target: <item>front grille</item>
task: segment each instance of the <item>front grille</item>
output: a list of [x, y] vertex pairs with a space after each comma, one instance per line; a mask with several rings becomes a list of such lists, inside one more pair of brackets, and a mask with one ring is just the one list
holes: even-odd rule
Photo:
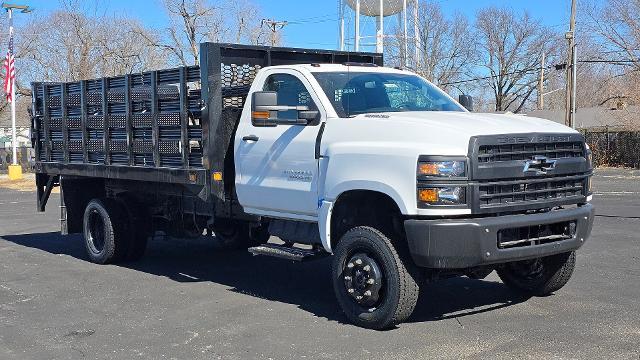
[[582, 198], [587, 176], [583, 175], [570, 176], [504, 181], [481, 182], [478, 188], [479, 196], [480, 208], [483, 209], [513, 205], [525, 205], [558, 200], [569, 200], [575, 198]]
[[502, 162], [506, 161], [529, 160], [537, 156], [544, 156], [550, 159], [572, 158], [584, 156], [583, 142], [574, 142], [538, 143], [516, 144], [490, 145], [480, 145], [478, 153], [478, 162], [483, 163]]
[[575, 236], [576, 230], [576, 221], [566, 221], [557, 223], [527, 226], [515, 228], [503, 229], [498, 232], [497, 237], [497, 242], [498, 248], [502, 249], [533, 246], [571, 239]]

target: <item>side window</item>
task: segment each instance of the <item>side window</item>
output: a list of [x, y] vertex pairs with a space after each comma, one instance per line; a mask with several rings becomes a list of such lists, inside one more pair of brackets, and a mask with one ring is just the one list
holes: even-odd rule
[[[278, 105], [287, 106], [308, 106], [310, 110], [317, 110], [317, 107], [314, 103], [309, 93], [301, 80], [294, 76], [289, 74], [273, 74], [268, 77], [263, 87], [263, 91], [274, 91], [278, 93]], [[279, 112], [278, 117], [282, 119], [293, 120], [298, 118], [298, 112], [292, 110], [288, 111]]]

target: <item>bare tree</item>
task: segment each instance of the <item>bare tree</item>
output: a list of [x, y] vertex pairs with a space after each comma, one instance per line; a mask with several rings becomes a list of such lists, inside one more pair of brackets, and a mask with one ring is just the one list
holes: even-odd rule
[[74, 10], [68, 9], [57, 11], [36, 19], [27, 26], [24, 32], [32, 34], [21, 55], [21, 74], [26, 74], [26, 78], [41, 81], [73, 81], [104, 76], [112, 76], [161, 67], [165, 62], [165, 57], [158, 50], [139, 41], [134, 30], [140, 31], [142, 27], [137, 21], [126, 18], [87, 14]]
[[164, 7], [169, 17], [169, 24], [164, 30], [156, 30], [155, 34], [140, 32], [139, 36], [148, 44], [171, 54], [172, 62], [185, 66], [198, 64], [200, 59], [199, 44], [203, 42], [228, 42], [258, 44], [263, 44], [267, 42], [266, 30], [261, 27], [259, 8], [249, 0], [240, 0], [231, 2], [206, 0], [163, 0]]
[[608, 54], [613, 54], [617, 60], [624, 60], [634, 67], [636, 71], [640, 71], [640, 0], [607, 0], [603, 7], [593, 6], [589, 7], [587, 13], [590, 18], [591, 30], [593, 30], [604, 40], [603, 44], [605, 49], [609, 50]]
[[480, 41], [481, 57], [480, 66], [488, 71], [490, 78], [487, 83], [494, 91], [495, 111], [503, 111], [510, 110], [516, 112], [521, 112], [536, 89], [542, 53], [553, 54], [558, 46], [555, 35], [538, 21], [531, 19], [527, 12], [516, 14], [513, 10], [491, 7], [478, 11], [476, 26]]
[[408, 55], [410, 62], [415, 64], [415, 71], [430, 81], [439, 85], [446, 90], [452, 86], [448, 84], [469, 76], [471, 67], [476, 59], [476, 45], [474, 41], [468, 20], [460, 14], [454, 15], [451, 19], [447, 19], [443, 14], [439, 3], [428, 2], [419, 4], [418, 26], [419, 32], [418, 40], [419, 52], [418, 60], [414, 59], [415, 55], [412, 51]]
[[603, 3], [593, 2], [585, 4], [582, 14], [587, 21], [583, 24], [590, 35], [587, 47], [596, 51], [590, 58], [605, 63], [599, 65], [602, 69], [601, 73], [608, 75], [604, 82], [602, 96], [603, 100], [622, 99], [626, 102], [640, 103], [640, 89], [638, 83], [640, 76], [640, 0], [608, 0]]

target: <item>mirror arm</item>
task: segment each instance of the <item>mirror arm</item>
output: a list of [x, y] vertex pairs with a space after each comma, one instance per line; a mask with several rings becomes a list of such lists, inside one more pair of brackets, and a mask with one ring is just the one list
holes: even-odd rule
[[275, 122], [279, 125], [308, 125], [309, 121], [305, 119], [300, 119], [288, 120], [280, 119]]

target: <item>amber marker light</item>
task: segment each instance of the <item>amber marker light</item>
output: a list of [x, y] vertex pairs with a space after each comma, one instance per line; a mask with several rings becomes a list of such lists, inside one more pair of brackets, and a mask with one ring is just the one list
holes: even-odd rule
[[437, 189], [419, 189], [418, 192], [418, 197], [419, 201], [427, 203], [434, 203], [438, 202], [438, 193]]
[[212, 175], [213, 180], [216, 181], [222, 181], [223, 178], [222, 173], [223, 172], [214, 172]]
[[253, 111], [252, 114], [253, 119], [262, 119], [266, 120], [270, 118], [270, 113], [267, 111]]
[[419, 175], [435, 176], [439, 174], [438, 164], [436, 163], [420, 163], [419, 166]]

